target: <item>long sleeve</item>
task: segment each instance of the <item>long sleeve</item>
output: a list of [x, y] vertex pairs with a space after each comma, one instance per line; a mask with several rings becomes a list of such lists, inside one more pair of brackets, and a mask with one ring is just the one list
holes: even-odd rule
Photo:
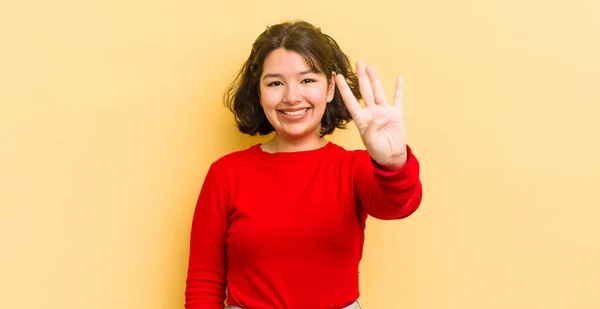
[[185, 294], [185, 309], [223, 309], [226, 295], [226, 272], [227, 264], [225, 242], [228, 223], [228, 193], [225, 174], [222, 170], [218, 170], [217, 165], [213, 164], [208, 171], [199, 195], [193, 217], [190, 239], [190, 252]]
[[412, 152], [411, 148], [407, 146], [408, 156], [406, 164], [400, 169], [396, 171], [386, 171], [370, 158], [368, 151], [361, 152], [357, 159], [356, 166], [354, 173], [354, 184], [358, 202], [360, 207], [369, 215], [375, 218], [386, 220], [405, 218], [413, 213], [420, 205], [422, 197], [422, 185], [420, 179], [420, 171], [419, 162]]

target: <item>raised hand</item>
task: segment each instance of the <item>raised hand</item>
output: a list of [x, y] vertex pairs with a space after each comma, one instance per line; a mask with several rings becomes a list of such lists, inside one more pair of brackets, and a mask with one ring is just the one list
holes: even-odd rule
[[374, 69], [370, 65], [366, 70], [363, 61], [358, 61], [356, 66], [360, 90], [365, 107], [362, 108], [346, 82], [343, 75], [335, 75], [336, 83], [347, 108], [351, 114], [361, 136], [363, 142], [371, 157], [381, 166], [389, 170], [396, 170], [402, 167], [407, 159], [406, 134], [403, 110], [403, 79], [399, 76], [396, 81], [396, 87], [392, 105], [388, 105], [382, 85]]

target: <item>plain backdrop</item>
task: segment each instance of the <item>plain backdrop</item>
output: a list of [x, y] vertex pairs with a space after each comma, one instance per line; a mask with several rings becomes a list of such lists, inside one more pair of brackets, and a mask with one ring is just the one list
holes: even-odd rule
[[[334, 37], [353, 61], [360, 59], [376, 67], [391, 98], [396, 74], [405, 77], [405, 110], [409, 142], [421, 162], [424, 197], [421, 209], [406, 220], [396, 222], [368, 221], [366, 245], [360, 280], [363, 308], [460, 309], [498, 308], [529, 309], [599, 308], [600, 262], [600, 124], [596, 123], [600, 114], [600, 2], [592, 0], [554, 1], [530, 0], [481, 1], [469, 0], [443, 1], [173, 1], [159, 0], [35, 1], [0, 1], [0, 246], [0, 309], [65, 309], [70, 308], [153, 309], [182, 308], [190, 225], [195, 201], [209, 164], [224, 154], [262, 141], [239, 134], [221, 100], [223, 91], [245, 59], [255, 38], [270, 24], [292, 19], [306, 19]], [[334, 135], [332, 140], [350, 149], [363, 147], [354, 125]]]

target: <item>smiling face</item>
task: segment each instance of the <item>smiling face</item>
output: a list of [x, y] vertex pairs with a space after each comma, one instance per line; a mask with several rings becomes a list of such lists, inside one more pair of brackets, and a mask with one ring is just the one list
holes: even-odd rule
[[260, 103], [268, 120], [275, 129], [278, 138], [283, 138], [287, 140], [320, 138], [321, 120], [324, 114], [327, 103], [333, 99], [335, 86], [333, 82], [328, 82], [327, 78], [323, 73], [315, 72], [306, 62], [303, 56], [297, 52], [280, 48], [271, 51], [265, 59], [260, 80]]

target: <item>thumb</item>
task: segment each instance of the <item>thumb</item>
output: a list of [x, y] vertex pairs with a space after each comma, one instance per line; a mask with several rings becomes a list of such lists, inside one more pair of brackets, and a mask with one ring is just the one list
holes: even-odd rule
[[381, 115], [381, 116], [373, 118], [367, 126], [367, 127], [363, 135], [363, 137], [365, 141], [373, 141], [378, 137], [381, 132], [383, 127], [391, 120], [391, 116], [389, 115]]

